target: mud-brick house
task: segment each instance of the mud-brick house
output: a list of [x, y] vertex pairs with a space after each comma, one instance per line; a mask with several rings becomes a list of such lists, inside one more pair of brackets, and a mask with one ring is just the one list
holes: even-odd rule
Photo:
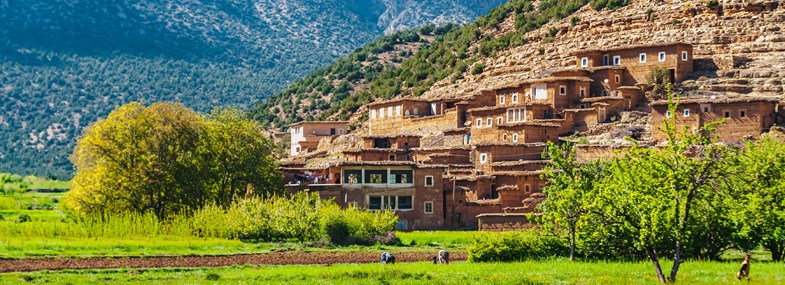
[[577, 51], [572, 54], [576, 57], [576, 68], [592, 70], [614, 70], [601, 67], [613, 66], [621, 67], [625, 70], [620, 74], [616, 71], [608, 71], [607, 74], [614, 77], [600, 78], [599, 82], [608, 82], [622, 86], [633, 86], [646, 82], [646, 78], [653, 69], [664, 69], [668, 71], [671, 82], [680, 82], [689, 77], [693, 71], [693, 45], [686, 43], [677, 42], [673, 43], [667, 43], [636, 45]]
[[424, 129], [437, 129], [441, 130], [448, 129], [463, 128], [466, 120], [466, 110], [477, 107], [492, 105], [494, 99], [493, 94], [486, 92], [480, 92], [470, 98], [448, 98], [437, 100], [428, 100], [417, 98], [405, 98], [376, 102], [368, 104], [369, 114], [369, 131], [371, 135], [386, 135], [420, 131]]
[[475, 149], [475, 169], [482, 173], [488, 173], [493, 172], [493, 166], [494, 162], [513, 161], [541, 160], [542, 154], [546, 147], [545, 143], [510, 143], [494, 142], [492, 143], [481, 143], [474, 145]]
[[294, 157], [310, 150], [315, 150], [321, 139], [331, 137], [342, 135], [348, 133], [348, 121], [303, 121], [289, 125], [289, 131], [291, 139], [290, 146], [290, 156]]
[[394, 161], [396, 162], [341, 162], [343, 188], [346, 192], [345, 201], [348, 205], [373, 210], [389, 209], [394, 210], [399, 218], [398, 228], [403, 230], [435, 229], [444, 227], [443, 182], [443, 177], [446, 166], [438, 165], [418, 165], [412, 162]]
[[675, 113], [670, 112], [667, 100], [655, 101], [651, 103], [652, 110], [651, 123], [653, 127], [652, 138], [657, 141], [667, 141], [667, 135], [658, 128], [663, 121], [670, 118], [674, 119], [677, 130], [681, 130], [686, 127], [693, 131], [697, 131], [708, 123], [721, 121], [725, 121], [717, 126], [713, 135], [717, 135], [720, 141], [727, 142], [736, 142], [755, 137], [769, 130], [777, 121], [776, 114], [780, 99], [768, 97], [713, 97], [689, 97], [680, 99]]

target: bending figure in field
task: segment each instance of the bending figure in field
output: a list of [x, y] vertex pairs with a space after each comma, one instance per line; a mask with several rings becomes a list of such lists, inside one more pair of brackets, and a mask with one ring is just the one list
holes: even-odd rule
[[395, 262], [395, 256], [392, 254], [388, 252], [383, 252], [381, 256], [381, 263], [384, 264], [391, 263], [389, 264], [394, 264]]
[[433, 259], [434, 264], [438, 263], [437, 262], [437, 260], [439, 264], [449, 264], [449, 252], [448, 252], [445, 250], [440, 250], [437, 255]]

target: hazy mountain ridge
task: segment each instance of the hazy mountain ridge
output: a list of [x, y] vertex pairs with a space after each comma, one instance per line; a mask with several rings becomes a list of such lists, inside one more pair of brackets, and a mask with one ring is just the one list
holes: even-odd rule
[[[392, 15], [388, 23], [396, 23], [396, 27], [414, 26], [436, 19], [471, 19], [483, 13], [489, 4], [474, 2], [462, 4], [452, 0], [451, 5], [465, 7], [441, 11], [435, 1], [421, 1], [415, 6], [404, 0], [373, 1], [263, 0], [166, 1], [162, 0], [130, 1], [66, 0], [40, 1], [0, 0], [0, 108], [0, 134], [5, 142], [0, 144], [1, 170], [20, 173], [70, 175], [70, 164], [67, 160], [75, 140], [83, 128], [109, 112], [114, 106], [133, 101], [178, 101], [200, 111], [207, 111], [216, 106], [230, 105], [244, 108], [278, 91], [294, 80], [369, 42], [389, 29], [379, 17], [386, 13]], [[397, 9], [410, 13], [387, 13], [394, 4]], [[453, 17], [445, 13], [468, 13]]]

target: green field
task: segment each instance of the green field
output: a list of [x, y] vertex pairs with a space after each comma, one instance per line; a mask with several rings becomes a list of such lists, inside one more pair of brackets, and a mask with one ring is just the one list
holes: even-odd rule
[[[224, 284], [658, 284], [650, 263], [593, 263], [556, 261], [509, 263], [480, 263], [456, 262], [449, 265], [435, 265], [428, 263], [401, 263], [393, 265], [367, 264], [345, 264], [326, 266], [238, 266], [218, 268], [164, 269], [141, 270], [137, 269], [66, 271], [0, 274], [0, 283], [108, 284], [214, 284], [218, 282]], [[705, 262], [689, 262], [684, 264], [678, 277], [681, 284], [735, 284], [739, 282], [733, 277], [737, 268], [737, 263]], [[752, 282], [743, 284], [785, 284], [782, 264], [757, 263], [752, 266]]]

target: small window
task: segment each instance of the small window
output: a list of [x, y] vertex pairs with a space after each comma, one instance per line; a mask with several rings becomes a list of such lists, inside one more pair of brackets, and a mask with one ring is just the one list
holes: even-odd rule
[[704, 107], [703, 113], [704, 112], [705, 113], [709, 113], [710, 112], [709, 107]]
[[531, 188], [529, 184], [526, 184], [524, 187], [526, 193], [530, 193], [531, 192]]
[[488, 158], [486, 153], [482, 153], [481, 155], [480, 153], [480, 163], [484, 164], [486, 163]]
[[585, 57], [581, 58], [581, 67], [588, 67], [589, 61], [588, 57]]
[[659, 52], [658, 56], [658, 60], [661, 62], [664, 62], [666, 59], [666, 53], [664, 52]]
[[683, 51], [682, 54], [682, 59], [683, 61], [687, 61], [688, 59], [688, 55], [687, 51]]
[[380, 108], [378, 112], [379, 113], [378, 116], [380, 119], [385, 117], [385, 113], [384, 108]]
[[728, 111], [724, 111], [724, 117], [726, 118], [730, 118], [730, 112]]
[[505, 104], [505, 97], [506, 96], [502, 95], [499, 97], [499, 101], [501, 105], [502, 103], [502, 105]]
[[380, 210], [382, 206], [382, 197], [380, 196], [370, 196], [369, 198], [369, 202], [368, 209], [373, 210]]
[[690, 115], [690, 110], [688, 109], [684, 109], [684, 117], [689, 117]]
[[491, 127], [493, 123], [493, 119], [491, 118], [487, 118], [486, 123], [487, 123], [487, 127]]
[[348, 205], [349, 208], [357, 208], [357, 202], [353, 201], [351, 202], [349, 202]]
[[409, 210], [413, 209], [413, 207], [412, 196], [398, 196], [396, 200], [397, 200], [397, 205], [396, 209], [401, 210]]
[[434, 184], [434, 176], [428, 175], [429, 176], [425, 176], [424, 186], [433, 186]]
[[613, 58], [613, 65], [621, 65], [621, 57], [619, 55], [615, 55]]
[[482, 127], [482, 120], [483, 119], [479, 118], [477, 119], [476, 120], [476, 127], [478, 128]]
[[620, 77], [619, 75], [615, 75], [615, 76], [614, 78], [616, 83], [620, 83]]
[[501, 125], [503, 122], [503, 117], [497, 117], [497, 125]]
[[584, 104], [580, 104], [579, 108], [581, 109], [585, 109], [586, 107], [586, 105]]
[[512, 97], [512, 103], [518, 103], [518, 94], [516, 93], [517, 94], [513, 94]]
[[566, 86], [560, 86], [559, 89], [559, 94], [562, 95], [566, 95]]
[[371, 109], [371, 119], [376, 119], [376, 111], [375, 109]]
[[507, 141], [507, 134], [503, 134], [502, 136], [502, 140], [505, 141]]
[[603, 66], [606, 66], [610, 65], [609, 62], [609, 55], [605, 54], [607, 55], [603, 55]]
[[396, 160], [396, 156], [394, 155], [389, 155], [389, 161], [394, 161]]
[[579, 95], [581, 98], [585, 97], [585, 89], [586, 88], [582, 87], [580, 89]]
[[399, 105], [395, 107], [395, 112], [396, 114], [394, 115], [398, 116], [401, 116], [401, 106]]
[[666, 111], [666, 118], [671, 118], [671, 112], [670, 111]]
[[518, 142], [518, 134], [516, 133], [512, 135], [512, 138], [513, 142]]
[[425, 202], [424, 203], [424, 213], [428, 214], [432, 214], [433, 212], [433, 201], [427, 201]]
[[647, 54], [643, 53], [639, 54], [639, 59], [640, 63], [646, 63], [647, 59]]
[[744, 110], [740, 110], [739, 117], [742, 118], [746, 117], [746, 111]]
[[412, 111], [413, 111], [413, 115], [416, 115], [414, 116], [418, 115], [418, 108], [414, 107]]

